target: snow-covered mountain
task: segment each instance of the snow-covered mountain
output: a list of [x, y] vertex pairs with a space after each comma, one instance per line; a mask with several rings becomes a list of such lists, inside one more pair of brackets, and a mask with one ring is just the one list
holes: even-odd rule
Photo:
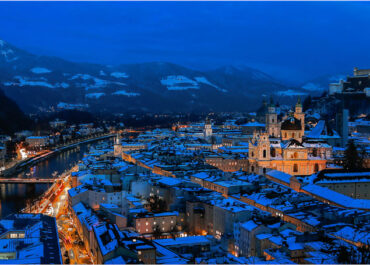
[[351, 74], [349, 73], [345, 74], [346, 73], [341, 74], [329, 74], [321, 76], [311, 80], [307, 81], [300, 86], [305, 90], [309, 91], [314, 94], [322, 94], [322, 92], [327, 91], [330, 83], [337, 83], [341, 80], [346, 80], [347, 76]]
[[68, 62], [60, 58], [34, 55], [13, 46], [4, 41], [0, 41], [0, 86], [4, 91], [6, 95], [15, 100], [22, 109], [27, 112], [33, 112], [43, 109], [62, 107], [82, 106], [94, 111], [122, 112], [127, 111], [181, 112], [200, 111], [248, 111], [257, 109], [261, 103], [263, 95], [267, 97], [273, 94], [277, 99], [283, 102], [295, 99], [297, 95], [307, 95], [307, 91], [301, 88], [294, 88], [283, 85], [270, 76], [256, 69], [240, 66], [226, 66], [210, 71], [196, 71], [176, 64], [159, 62], [112, 66], [93, 64]]

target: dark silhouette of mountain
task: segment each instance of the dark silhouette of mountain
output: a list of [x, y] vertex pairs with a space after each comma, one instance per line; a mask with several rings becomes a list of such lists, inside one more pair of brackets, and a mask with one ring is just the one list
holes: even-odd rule
[[32, 123], [30, 119], [22, 112], [15, 102], [6, 96], [1, 89], [0, 91], [0, 133], [11, 134], [17, 131], [30, 128]]
[[206, 111], [253, 111], [259, 107], [263, 96], [268, 97], [272, 94], [280, 102], [295, 102], [297, 95], [306, 95], [308, 92], [300, 88], [292, 88], [280, 83], [270, 76], [258, 70], [243, 66], [227, 66], [211, 71], [197, 71], [171, 63], [158, 62], [112, 66], [94, 64], [69, 62], [59, 58], [33, 55], [0, 40], [0, 82], [6, 95], [15, 100], [22, 109], [27, 112], [35, 112], [58, 108], [84, 108], [92, 112], [123, 112], [132, 111], [155, 112], [183, 112]]

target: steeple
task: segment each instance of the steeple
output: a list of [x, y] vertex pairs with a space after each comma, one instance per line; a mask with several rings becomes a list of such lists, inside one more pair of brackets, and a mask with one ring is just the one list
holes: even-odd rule
[[120, 134], [118, 131], [117, 134], [115, 138], [114, 149], [114, 154], [116, 157], [120, 157], [122, 154], [122, 147]]
[[209, 140], [211, 137], [213, 132], [212, 131], [212, 125], [210, 120], [208, 116], [207, 117], [205, 121], [204, 130], [203, 129], [204, 138], [205, 140]]
[[270, 103], [268, 105], [268, 113], [275, 113], [275, 106], [272, 96], [270, 98]]
[[297, 101], [297, 102], [295, 106], [295, 113], [302, 113], [302, 108], [301, 99], [299, 95]]
[[120, 134], [118, 131], [115, 138], [115, 143], [116, 145], [120, 145], [121, 143]]
[[274, 100], [273, 102], [273, 98], [274, 97], [270, 96], [270, 102], [269, 107], [275, 107]]

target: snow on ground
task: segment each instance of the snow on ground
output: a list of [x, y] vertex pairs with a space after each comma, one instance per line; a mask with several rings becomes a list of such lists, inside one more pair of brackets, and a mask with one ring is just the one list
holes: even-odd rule
[[175, 86], [167, 87], [168, 90], [175, 90], [179, 91], [182, 90], [195, 89], [199, 89], [199, 86], [195, 85], [197, 86]]
[[75, 80], [77, 79], [88, 80], [92, 79], [94, 80], [99, 78], [96, 78], [88, 74], [77, 74], [73, 76], [69, 79], [71, 80]]
[[29, 80], [26, 78], [20, 76], [16, 76], [13, 78], [17, 80], [17, 82], [8, 82], [2, 83], [6, 86], [10, 86], [14, 85], [19, 86], [40, 86], [52, 88], [55, 88], [56, 86], [49, 83], [45, 81], [35, 80]]
[[40, 67], [35, 67], [30, 70], [30, 71], [35, 74], [41, 74], [48, 73], [52, 72], [52, 71], [46, 68]]
[[124, 90], [121, 90], [117, 91], [111, 94], [114, 95], [119, 95], [131, 97], [140, 96], [140, 93], [128, 92]]
[[213, 84], [204, 77], [195, 77], [195, 79], [198, 83], [202, 83], [213, 87], [222, 92], [227, 92], [227, 90], [225, 89], [220, 88], [216, 85]]
[[0, 50], [0, 55], [2, 55], [5, 59], [7, 62], [11, 62], [16, 60], [19, 58], [17, 57], [11, 57], [14, 55], [14, 51], [11, 49], [5, 49], [7, 50], [3, 49], [5, 50]]
[[69, 84], [64, 82], [60, 83], [57, 84], [57, 85], [63, 88], [68, 88], [69, 86]]
[[182, 90], [195, 89], [199, 89], [199, 86], [197, 82], [193, 80], [181, 75], [176, 75], [178, 76], [172, 75], [174, 76], [166, 76], [168, 77], [162, 79], [161, 82], [162, 85], [167, 86], [167, 89], [170, 90]]
[[87, 98], [93, 98], [97, 99], [100, 98], [100, 97], [105, 95], [106, 94], [101, 92], [99, 93], [89, 93], [84, 96]]
[[280, 91], [276, 93], [276, 94], [280, 96], [302, 96], [307, 95], [307, 93], [293, 90], [289, 89], [290, 90]]
[[267, 75], [261, 72], [252, 72], [252, 78], [255, 80], [266, 80], [266, 79], [270, 80], [271, 78]]
[[126, 86], [126, 84], [124, 83], [118, 82], [114, 82], [107, 80], [102, 79], [92, 76], [88, 74], [76, 74], [69, 79], [72, 80], [80, 79], [86, 81], [91, 80], [96, 84], [90, 84], [84, 83], [80, 84], [80, 86], [84, 86], [86, 90], [105, 87], [110, 84], [114, 84], [122, 86]]
[[102, 70], [101, 69], [99, 74], [102, 76], [106, 76], [106, 73]]
[[58, 108], [67, 109], [73, 109], [86, 108], [90, 105], [87, 104], [77, 103], [71, 103], [59, 102], [57, 105]]
[[114, 72], [110, 74], [112, 76], [116, 78], [128, 78], [129, 76], [128, 74], [121, 72]]
[[209, 86], [211, 86], [222, 92], [227, 92], [227, 90], [223, 89], [212, 83], [204, 77], [194, 77], [195, 80], [192, 79], [185, 76], [179, 75], [173, 75], [162, 78], [161, 83], [162, 85], [166, 86], [168, 90], [175, 90], [179, 91], [181, 90], [196, 89], [200, 89], [200, 84], [205, 84]]
[[347, 77], [344, 75], [338, 75], [334, 76], [331, 76], [329, 79], [329, 81], [335, 82], [339, 82], [341, 80], [346, 80]]
[[312, 83], [308, 83], [304, 85], [303, 84], [302, 88], [310, 91], [323, 91], [327, 89], [318, 84]]
[[4, 82], [3, 85], [8, 86], [21, 86], [19, 87], [28, 86], [39, 86], [51, 88], [68, 88], [69, 86], [69, 84], [64, 82], [60, 83], [56, 83], [54, 84], [48, 83], [46, 78], [42, 77], [41, 77], [36, 80], [33, 79], [33, 80], [27, 77], [15, 76], [14, 79], [18, 81], [10, 82]]

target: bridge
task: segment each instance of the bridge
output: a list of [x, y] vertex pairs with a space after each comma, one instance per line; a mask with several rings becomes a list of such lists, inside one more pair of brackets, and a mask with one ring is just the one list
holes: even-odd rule
[[0, 184], [44, 184], [53, 183], [57, 180], [56, 179], [50, 178], [45, 179], [35, 178], [0, 178]]

